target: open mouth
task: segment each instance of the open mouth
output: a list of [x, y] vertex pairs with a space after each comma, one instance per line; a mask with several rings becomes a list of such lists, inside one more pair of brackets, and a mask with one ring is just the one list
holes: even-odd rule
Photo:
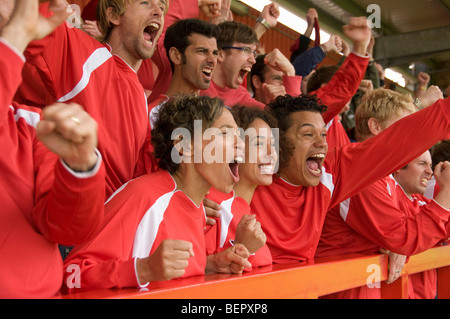
[[252, 72], [251, 71], [251, 67], [244, 67], [246, 68], [242, 68], [239, 72], [239, 76], [238, 74], [239, 81], [243, 82], [248, 73]]
[[144, 41], [145, 43], [148, 47], [152, 47], [154, 44], [155, 39], [160, 28], [160, 25], [156, 23], [152, 22], [154, 23], [151, 23], [144, 29], [143, 34]]
[[233, 180], [234, 183], [237, 183], [239, 180], [239, 174], [238, 170], [239, 166], [239, 163], [243, 162], [243, 158], [241, 157], [236, 157], [229, 165], [230, 170]]
[[205, 67], [202, 69], [202, 73], [208, 78], [211, 78], [212, 73], [213, 69], [209, 67]]
[[306, 162], [306, 166], [311, 173], [315, 176], [320, 177], [322, 173], [322, 165], [325, 158], [325, 154], [323, 153], [317, 153], [307, 158]]

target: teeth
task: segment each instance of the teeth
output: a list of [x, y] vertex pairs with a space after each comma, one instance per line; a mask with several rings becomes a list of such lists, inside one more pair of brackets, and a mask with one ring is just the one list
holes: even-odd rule
[[159, 29], [159, 25], [156, 23], [150, 23], [148, 26], [152, 28], [152, 31], [154, 31]]
[[260, 170], [260, 173], [263, 174], [268, 174], [272, 175], [274, 173], [273, 170], [273, 165], [261, 165], [259, 166]]
[[246, 67], [241, 70], [243, 70], [247, 72], [251, 72], [251, 67]]
[[210, 74], [212, 73], [212, 70], [208, 68], [206, 68], [202, 70], [202, 72]]
[[428, 184], [428, 179], [424, 178], [422, 180], [421, 178], [421, 183], [426, 184]]
[[243, 157], [239, 156], [235, 158], [235, 162], [238, 163], [242, 163], [244, 161]]
[[319, 158], [325, 158], [325, 154], [319, 153], [321, 154], [315, 154], [310, 157]]
[[312, 170], [310, 171], [316, 174], [320, 174], [321, 172], [321, 170], [319, 169], [315, 169], [317, 170]]

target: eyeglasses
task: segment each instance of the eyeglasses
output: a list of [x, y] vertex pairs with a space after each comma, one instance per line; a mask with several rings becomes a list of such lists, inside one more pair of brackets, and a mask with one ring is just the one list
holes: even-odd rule
[[253, 50], [249, 47], [242, 47], [228, 46], [224, 46], [226, 47], [222, 47], [222, 49], [234, 49], [242, 51], [249, 56], [252, 55], [256, 58], [258, 55], [257, 51], [251, 51]]

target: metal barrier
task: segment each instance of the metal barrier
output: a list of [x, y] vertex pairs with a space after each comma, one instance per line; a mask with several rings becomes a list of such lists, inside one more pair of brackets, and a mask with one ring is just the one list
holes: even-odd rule
[[151, 283], [149, 287], [143, 290], [131, 289], [115, 289], [96, 291], [60, 296], [59, 298], [91, 299], [106, 298], [143, 299], [280, 299], [303, 298], [314, 299], [320, 296], [369, 284], [373, 284], [373, 279], [380, 284], [383, 298], [399, 299], [408, 298], [408, 275], [436, 268], [438, 277], [438, 299], [450, 299], [450, 245], [442, 245], [410, 257], [402, 272], [402, 276], [393, 283], [386, 284], [388, 273], [388, 256], [383, 254], [369, 255], [352, 255], [318, 259], [309, 262], [288, 264], [277, 264], [270, 266], [256, 268], [241, 275], [217, 274], [212, 274], [168, 281]]

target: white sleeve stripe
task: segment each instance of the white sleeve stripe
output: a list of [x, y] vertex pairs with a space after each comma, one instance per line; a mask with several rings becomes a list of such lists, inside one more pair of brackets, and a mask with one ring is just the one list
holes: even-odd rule
[[112, 57], [112, 56], [108, 49], [106, 47], [100, 48], [94, 51], [89, 57], [86, 61], [83, 66], [83, 74], [81, 79], [71, 91], [62, 97], [58, 99], [58, 102], [65, 102], [71, 99], [81, 92], [88, 84], [90, 79], [91, 74], [99, 67]]
[[10, 106], [11, 110], [15, 110], [15, 119], [16, 123], [21, 118], [25, 120], [27, 124], [35, 128], [36, 128], [37, 124], [40, 120], [40, 114], [38, 113], [22, 109], [16, 109], [12, 106]]
[[174, 193], [173, 191], [172, 191], [161, 196], [147, 211], [141, 220], [136, 230], [133, 246], [132, 255], [133, 258], [144, 258], [149, 256], [151, 250], [157, 235], [159, 227], [163, 219], [166, 210]]

